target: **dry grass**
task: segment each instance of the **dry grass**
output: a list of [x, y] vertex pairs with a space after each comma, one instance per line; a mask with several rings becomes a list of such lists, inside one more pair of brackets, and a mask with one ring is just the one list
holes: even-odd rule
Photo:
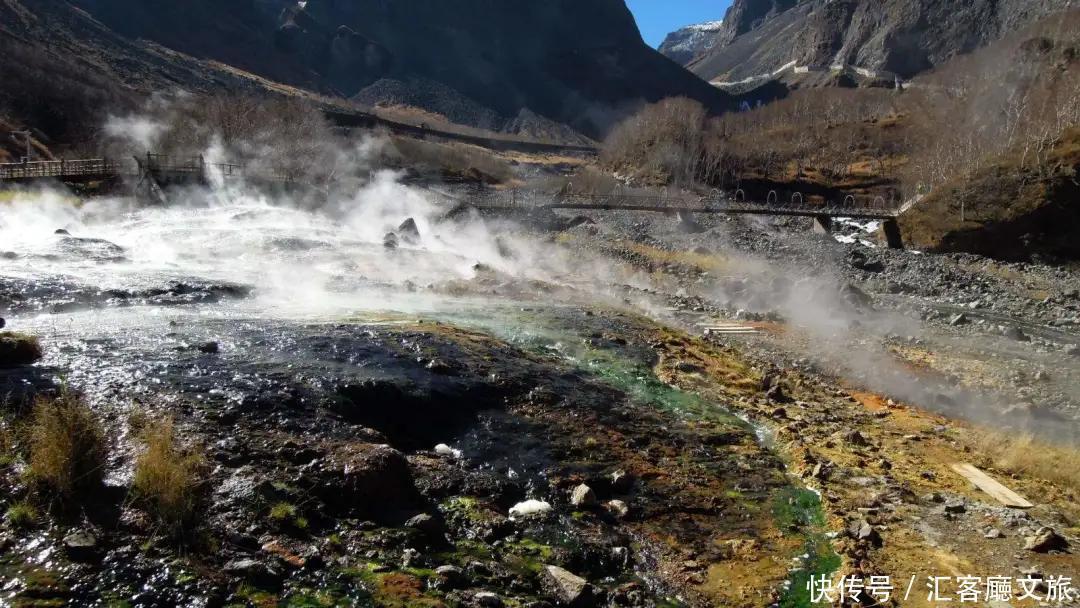
[[39, 521], [40, 517], [39, 512], [33, 504], [25, 501], [21, 501], [13, 504], [7, 509], [4, 519], [13, 529], [27, 529], [35, 527]]
[[104, 431], [99, 420], [88, 406], [73, 393], [65, 391], [53, 399], [39, 399], [35, 404], [27, 428], [27, 437], [29, 448], [29, 462], [28, 477], [34, 486], [60, 498], [68, 498], [79, 492], [100, 486], [106, 461], [107, 449]]
[[1042, 479], [1074, 491], [1080, 491], [1080, 449], [1074, 446], [1054, 445], [1041, 442], [1029, 435], [1010, 437], [988, 431], [981, 431], [976, 436], [976, 445], [977, 453], [985, 454], [995, 468], [1011, 474]]
[[146, 423], [140, 434], [144, 448], [137, 458], [133, 483], [134, 497], [141, 503], [164, 525], [174, 532], [180, 532], [190, 523], [200, 502], [206, 462], [203, 456], [181, 446], [176, 436], [175, 424], [171, 418]]
[[498, 184], [510, 182], [515, 178], [516, 172], [509, 162], [490, 150], [462, 143], [439, 143], [404, 137], [395, 137], [391, 139], [393, 146], [388, 161], [423, 170], [438, 172], [445, 177], [458, 178], [490, 184]]
[[13, 432], [6, 422], [0, 419], [0, 468], [8, 466], [14, 463], [17, 458], [15, 437]]
[[0, 332], [0, 367], [7, 367], [31, 364], [41, 359], [43, 355], [43, 349], [38, 339], [34, 336], [11, 332]]

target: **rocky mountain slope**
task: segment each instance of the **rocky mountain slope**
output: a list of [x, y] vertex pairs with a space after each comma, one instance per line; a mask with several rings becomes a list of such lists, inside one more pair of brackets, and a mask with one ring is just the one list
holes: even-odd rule
[[658, 50], [663, 54], [678, 63], [685, 65], [702, 56], [712, 49], [719, 39], [718, 34], [722, 29], [723, 21], [712, 21], [688, 26], [669, 34], [662, 43]]
[[1068, 0], [972, 0], [958, 3], [945, 0], [736, 0], [725, 16], [723, 26], [717, 31], [709, 53], [690, 62], [689, 68], [707, 81], [735, 81], [773, 71], [793, 61], [798, 65], [826, 67], [837, 64], [893, 73], [906, 79], [929, 69], [957, 55], [971, 51], [1035, 20], [1063, 9], [1069, 4]]
[[567, 124], [588, 136], [601, 137], [615, 120], [640, 103], [671, 96], [689, 96], [718, 111], [727, 107], [727, 98], [644, 44], [630, 12], [621, 0], [559, 1], [519, 5], [488, 0], [388, 2], [382, 0], [330, 1], [245, 0], [225, 3], [202, 0], [180, 3], [157, 0], [0, 0], [0, 34], [40, 55], [59, 54], [120, 87], [144, 92], [179, 86], [199, 89], [237, 86], [239, 80], [279, 90], [278, 84], [369, 104], [420, 104], [421, 108], [475, 126], [493, 129], [524, 124], [532, 130], [552, 130], [544, 122]]

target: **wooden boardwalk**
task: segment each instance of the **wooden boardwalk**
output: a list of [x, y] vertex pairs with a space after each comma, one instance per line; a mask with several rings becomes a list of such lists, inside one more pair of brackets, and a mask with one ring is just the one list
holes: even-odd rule
[[144, 156], [137, 156], [125, 161], [105, 158], [39, 161], [0, 164], [0, 182], [11, 182], [20, 183], [49, 180], [73, 183], [100, 181], [124, 177], [142, 179], [149, 175], [162, 182], [190, 181], [206, 181], [210, 175], [218, 175], [225, 179], [242, 178], [264, 182], [288, 182], [292, 180], [285, 176], [248, 171], [245, 166], [233, 163], [208, 163], [201, 157], [176, 157], [149, 153]]

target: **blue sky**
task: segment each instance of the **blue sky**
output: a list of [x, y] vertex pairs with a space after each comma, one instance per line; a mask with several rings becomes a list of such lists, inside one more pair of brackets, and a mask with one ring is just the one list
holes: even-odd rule
[[635, 16], [646, 43], [654, 47], [658, 46], [668, 33], [690, 24], [722, 19], [726, 10], [731, 5], [731, 0], [627, 0], [627, 4]]

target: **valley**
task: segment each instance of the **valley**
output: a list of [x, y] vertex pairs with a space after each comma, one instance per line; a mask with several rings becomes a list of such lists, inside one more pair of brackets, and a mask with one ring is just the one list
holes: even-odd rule
[[[1079, 606], [1080, 544], [1080, 265], [1075, 242], [1080, 21], [1054, 3], [981, 2], [953, 15], [943, 30], [923, 27], [906, 10], [939, 15], [941, 3], [737, 1], [714, 21], [675, 32], [659, 51], [677, 52], [689, 71], [643, 44], [629, 7], [618, 1], [527, 3], [517, 17], [504, 5], [325, 1], [201, 3], [0, 0], [0, 127], [11, 130], [0, 156], [0, 606], [394, 607], [413, 608], [937, 606], [945, 602], [1019, 606]], [[748, 94], [710, 86], [702, 67], [731, 63], [722, 77], [736, 79], [771, 61], [768, 50], [813, 39], [831, 14], [848, 28], [813, 51], [851, 54], [851, 64], [904, 72], [904, 84], [782, 78]], [[899, 66], [899, 31], [926, 56], [917, 69]]]

